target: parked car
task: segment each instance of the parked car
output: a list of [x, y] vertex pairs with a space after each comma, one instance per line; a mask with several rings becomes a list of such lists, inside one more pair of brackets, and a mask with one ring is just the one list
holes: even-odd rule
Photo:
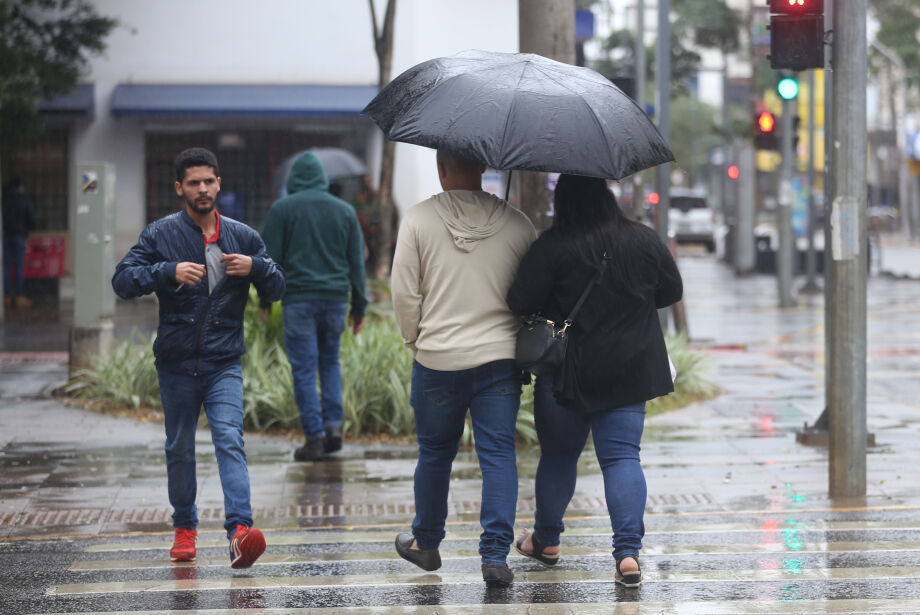
[[714, 252], [716, 247], [715, 238], [715, 231], [717, 224], [717, 217], [715, 212], [709, 207], [705, 196], [699, 192], [684, 191], [675, 189], [670, 196], [669, 221], [669, 233], [678, 244], [687, 243], [702, 243], [710, 253]]

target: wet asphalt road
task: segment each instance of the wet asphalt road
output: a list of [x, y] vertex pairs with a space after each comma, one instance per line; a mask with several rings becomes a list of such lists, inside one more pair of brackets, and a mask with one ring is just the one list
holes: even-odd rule
[[[920, 613], [920, 405], [920, 332], [915, 318], [920, 282], [881, 277], [870, 280], [869, 349], [869, 428], [878, 442], [869, 452], [867, 497], [844, 502], [827, 498], [827, 449], [796, 445], [794, 431], [817, 417], [823, 406], [823, 309], [820, 298], [803, 297], [796, 309], [775, 308], [775, 279], [763, 275], [739, 280], [709, 257], [693, 251], [681, 254], [691, 338], [706, 353], [723, 394], [715, 400], [649, 419], [643, 443], [643, 462], [650, 489], [642, 562], [646, 581], [637, 591], [616, 587], [602, 485], [594, 459], [585, 454], [563, 541], [563, 560], [556, 569], [545, 569], [514, 554], [508, 558], [517, 580], [507, 590], [486, 590], [479, 574], [477, 507], [479, 496], [475, 457], [465, 452], [457, 460], [443, 568], [427, 574], [396, 557], [391, 546], [396, 533], [407, 529], [411, 516], [412, 447], [347, 445], [338, 459], [308, 465], [290, 462], [291, 443], [275, 437], [247, 436], [257, 524], [266, 530], [269, 550], [251, 570], [230, 570], [221, 524], [221, 498], [206, 432], [199, 435], [199, 505], [204, 516], [197, 565], [170, 565], [167, 554], [170, 541], [160, 427], [66, 408], [45, 396], [62, 377], [64, 365], [52, 355], [24, 360], [6, 354], [0, 363], [0, 555], [6, 574], [0, 576], [0, 613], [250, 613], [254, 614], [371, 613]], [[517, 530], [532, 524], [534, 451], [519, 451], [521, 481]]]

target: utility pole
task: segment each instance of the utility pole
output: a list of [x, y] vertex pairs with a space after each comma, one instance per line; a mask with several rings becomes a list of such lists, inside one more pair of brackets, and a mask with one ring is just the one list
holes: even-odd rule
[[[519, 22], [519, 48], [521, 53], [535, 53], [560, 62], [571, 64], [575, 64], [575, 0], [518, 0]], [[550, 221], [547, 216], [551, 201], [551, 193], [547, 186], [547, 173], [521, 171], [518, 175], [520, 188], [520, 208], [531, 220], [539, 231], [546, 228]]]
[[825, 249], [827, 276], [825, 302], [828, 307], [826, 371], [826, 396], [829, 413], [829, 492], [831, 497], [865, 496], [866, 490], [866, 334], [867, 300], [866, 165], [866, 73], [867, 69], [866, 0], [849, 0], [834, 3], [832, 57], [834, 76], [832, 104], [834, 119], [833, 139], [832, 197], [830, 215], [830, 243]]
[[793, 164], [793, 126], [794, 100], [784, 99], [782, 105], [780, 144], [782, 159], [779, 181], [778, 202], [776, 210], [778, 241], [776, 253], [776, 267], [779, 301], [779, 307], [784, 308], [795, 306], [796, 302], [792, 295], [793, 259], [795, 252], [794, 239], [791, 222], [791, 210], [793, 194], [792, 184]]
[[[636, 6], [637, 14], [635, 49], [635, 100], [641, 109], [645, 111], [646, 83], [646, 69], [645, 26], [645, 0], [637, 0]], [[633, 215], [636, 220], [641, 220], [644, 216], [644, 203], [645, 197], [644, 192], [643, 175], [640, 171], [634, 175], [632, 185]]]

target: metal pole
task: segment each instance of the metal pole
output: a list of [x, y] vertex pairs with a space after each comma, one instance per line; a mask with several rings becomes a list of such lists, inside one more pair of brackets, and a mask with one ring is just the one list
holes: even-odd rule
[[[635, 49], [635, 99], [640, 108], [645, 110], [646, 90], [646, 70], [645, 25], [645, 0], [637, 0], [637, 27]], [[637, 173], [633, 178], [633, 190], [632, 194], [633, 204], [633, 214], [635, 219], [640, 220], [644, 217], [644, 196], [643, 173]]]
[[[658, 37], [656, 49], [656, 95], [657, 99], [656, 110], [659, 130], [665, 142], [670, 143], [670, 88], [671, 66], [671, 31], [669, 18], [670, 8], [670, 0], [658, 0]], [[657, 174], [659, 201], [657, 208], [657, 229], [663, 242], [668, 246], [669, 242], [670, 174], [671, 164], [663, 164], [658, 167]], [[659, 311], [659, 317], [663, 330], [668, 331], [668, 308], [664, 308]]]
[[745, 142], [740, 148], [739, 159], [740, 172], [735, 221], [734, 243], [731, 248], [727, 246], [725, 250], [734, 249], [733, 263], [736, 275], [748, 275], [754, 270], [755, 264], [754, 232], [755, 220], [755, 202], [756, 194], [755, 177], [756, 173], [755, 158], [755, 152], [749, 143]]
[[815, 181], [814, 163], [815, 159], [815, 85], [814, 72], [809, 69], [808, 74], [808, 197], [808, 221], [807, 228], [808, 250], [806, 256], [806, 282], [802, 289], [807, 292], [820, 290], [816, 281], [817, 265], [817, 257], [815, 249], [815, 233], [817, 224], [816, 217], [816, 206], [814, 197]]
[[862, 496], [866, 493], [866, 350], [867, 282], [866, 185], [866, 73], [867, 69], [866, 0], [848, 0], [836, 4], [833, 21], [832, 61], [835, 71], [832, 104], [836, 121], [833, 133], [834, 163], [832, 170], [832, 198], [830, 216], [831, 240], [827, 265], [826, 302], [830, 307], [827, 325], [828, 345], [826, 391], [829, 413], [829, 489], [831, 497]]
[[792, 295], [793, 263], [795, 248], [791, 222], [791, 209], [793, 194], [792, 184], [793, 164], [793, 101], [784, 99], [782, 105], [781, 128], [781, 143], [782, 163], [780, 173], [776, 214], [778, 237], [778, 244], [776, 252], [776, 269], [780, 308], [793, 307], [796, 303]]
[[[670, 0], [658, 0], [658, 36], [656, 56], [657, 69], [656, 74], [656, 95], [657, 99], [656, 110], [659, 130], [665, 142], [669, 144], [671, 135], [670, 108], [671, 46], [671, 31], [669, 18], [670, 6]], [[657, 221], [657, 229], [663, 241], [668, 243], [668, 218], [670, 202], [670, 164], [663, 164], [658, 167], [658, 185], [659, 199]]]

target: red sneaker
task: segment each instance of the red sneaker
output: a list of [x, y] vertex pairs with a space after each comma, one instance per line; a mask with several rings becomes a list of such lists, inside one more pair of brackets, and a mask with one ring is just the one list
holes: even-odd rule
[[231, 567], [237, 569], [250, 567], [262, 554], [265, 550], [266, 544], [264, 536], [262, 532], [256, 528], [250, 528], [243, 525], [238, 525], [230, 543]]
[[172, 562], [187, 562], [196, 560], [196, 551], [197, 531], [193, 529], [177, 528], [175, 531], [175, 536], [173, 545], [170, 551], [170, 558]]

